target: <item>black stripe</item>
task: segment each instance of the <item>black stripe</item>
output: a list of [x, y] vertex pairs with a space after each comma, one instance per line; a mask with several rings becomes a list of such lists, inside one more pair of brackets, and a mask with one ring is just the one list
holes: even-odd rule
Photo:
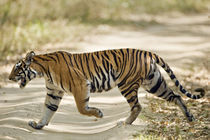
[[52, 89], [46, 86], [47, 90], [51, 90], [51, 91], [55, 89]]
[[168, 74], [170, 71], [170, 69], [168, 68], [165, 70]]
[[39, 64], [37, 61], [33, 61], [34, 63], [38, 65], [44, 70], [45, 74], [47, 74], [47, 72], [43, 65]]
[[77, 57], [77, 54], [75, 54], [74, 56], [73, 54], [74, 61], [76, 65], [77, 68], [80, 69], [79, 65], [78, 65], [76, 57]]
[[138, 98], [135, 103], [134, 104], [134, 105], [131, 109], [132, 112], [134, 108], [140, 105], [137, 105], [138, 101]]
[[110, 66], [111, 68], [111, 75], [113, 80], [116, 81], [117, 79], [114, 74], [114, 70], [112, 65]]
[[[96, 82], [96, 86], [98, 90], [99, 88], [99, 83], [97, 78], [96, 77], [94, 78]], [[95, 86], [95, 81], [94, 84]]]
[[190, 98], [191, 98], [191, 94], [189, 93], [187, 93], [186, 96]]
[[177, 80], [176, 79], [175, 85], [178, 86], [179, 85], [179, 81]]
[[61, 87], [65, 92], [64, 86], [63, 88], [62, 76], [60, 72], [60, 83]]
[[30, 75], [30, 71], [28, 70], [27, 76], [30, 82], [31, 78]]
[[172, 91], [168, 93], [163, 99], [167, 99], [169, 95], [170, 96], [173, 96], [174, 94]]
[[51, 81], [53, 84], [53, 80], [49, 70], [49, 66], [48, 69], [48, 74]]
[[159, 59], [157, 55], [155, 54], [154, 54], [156, 59], [156, 63], [159, 64]]
[[47, 93], [47, 95], [56, 100], [60, 99], [61, 101], [62, 98], [58, 96], [55, 96], [51, 94]]
[[95, 53], [98, 59], [99, 59], [99, 52], [97, 52]]
[[82, 55], [78, 55], [80, 63], [80, 65], [82, 69], [83, 74], [86, 78], [87, 80], [87, 75], [86, 77], [83, 66], [83, 62], [81, 56]]
[[180, 86], [180, 90], [182, 93], [186, 93], [186, 91], [182, 86], [181, 84]]
[[[90, 92], [92, 93], [96, 91], [96, 87], [95, 87], [94, 83], [95, 82], [91, 82], [91, 87]], [[94, 77], [93, 80], [94, 81]]]
[[46, 104], [45, 104], [47, 108], [51, 110], [52, 111], [57, 111], [58, 107], [58, 106], [50, 103], [50, 105]]
[[148, 92], [150, 93], [154, 93], [157, 92], [157, 91], [162, 83], [162, 80], [160, 76], [155, 86], [151, 88]]
[[120, 51], [123, 57], [123, 61], [124, 59], [124, 53], [122, 49], [120, 49]]
[[167, 85], [165, 80], [163, 80], [163, 81], [164, 86], [165, 90]]
[[118, 85], [119, 88], [125, 84], [126, 80], [126, 78], [124, 78]]
[[89, 60], [87, 55], [84, 55], [85, 57], [87, 69], [88, 72], [90, 77], [91, 77], [91, 73], [89, 65]]
[[129, 48], [126, 49], [128, 58], [129, 60]]
[[[121, 91], [121, 94], [124, 95], [124, 97], [128, 96], [129, 94], [132, 93], [135, 89], [131, 89], [136, 83], [134, 83], [125, 89], [125, 90]], [[126, 93], [126, 94], [125, 93]], [[125, 94], [125, 95], [124, 95]]]
[[152, 74], [148, 76], [148, 80], [150, 80], [154, 78], [154, 73], [152, 73]]
[[144, 60], [146, 64], [145, 63], [145, 67], [147, 63], [146, 59], [147, 61], [147, 52], [145, 50], [144, 55]]
[[[64, 52], [60, 52], [67, 66], [69, 72], [69, 76], [72, 80], [73, 86], [74, 84], [75, 86], [74, 81], [71, 75], [72, 75], [70, 69], [70, 67], [63, 53]], [[69, 89], [71, 92], [71, 81], [69, 84]], [[63, 88], [65, 92], [65, 89], [63, 87], [63, 84], [62, 87]], [[71, 61], [70, 57], [69, 56], [70, 61]], [[76, 72], [75, 72], [76, 74], [78, 73]], [[70, 55], [66, 55], [68, 56]], [[62, 82], [60, 83], [62, 84]], [[60, 76], [61, 76], [61, 75], [60, 74]]]
[[108, 73], [108, 75], [107, 88], [109, 89], [104, 89], [107, 91], [111, 89], [112, 88], [110, 84], [110, 75]]
[[165, 68], [165, 63], [162, 63], [164, 64], [160, 67]]
[[[122, 65], [120, 69], [120, 72], [117, 76], [116, 74], [116, 79], [118, 79], [122, 74], [123, 76], [123, 72], [124, 73], [127, 66], [127, 63], [129, 63], [129, 60], [128, 62], [126, 58], [128, 57], [123, 58], [122, 62], [123, 60]], [[127, 56], [126, 53], [125, 51], [125, 56]], [[122, 51], [123, 53], [123, 50]], [[123, 56], [124, 56], [124, 55], [123, 54]], [[118, 67], [117, 68], [118, 70]]]
[[20, 68], [22, 72], [21, 71], [21, 75], [23, 72], [25, 78], [26, 76], [25, 70], [21, 67], [22, 68]]
[[[69, 56], [69, 61], [71, 65], [72, 66], [70, 67], [74, 67], [72, 60], [72, 55], [68, 53], [67, 54], [68, 58]], [[75, 69], [73, 68], [74, 71], [78, 77], [79, 77], [79, 76]], [[71, 71], [70, 73], [70, 77], [73, 81], [73, 79], [71, 75]], [[67, 68], [71, 69], [69, 68], [70, 66]], [[74, 82], [73, 83], [74, 85]]]
[[173, 100], [175, 96], [171, 95], [173, 96], [171, 96], [166, 100], [170, 102], [173, 101]]
[[108, 60], [109, 58], [109, 57], [106, 53], [106, 51], [104, 51], [104, 55]]
[[163, 92], [159, 95], [157, 96], [160, 97], [164, 96], [167, 91], [167, 90]]
[[34, 77], [32, 78], [36, 78], [37, 74], [36, 76], [36, 73], [33, 71], [30, 72], [34, 74]]
[[124, 97], [126, 97], [133, 92], [137, 92], [136, 88], [135, 88], [131, 90], [124, 95]]
[[106, 76], [101, 68], [100, 69], [102, 76], [102, 88], [105, 89], [105, 86]]
[[132, 58], [131, 58], [129, 68], [130, 66], [130, 72], [129, 70], [128, 75], [132, 75], [132, 72], [137, 69], [135, 69], [136, 67], [136, 65], [134, 63], [135, 58], [134, 60], [135, 55], [134, 54], [135, 50], [133, 50], [133, 52], [131, 53], [133, 53], [131, 57], [134, 57]]
[[47, 57], [51, 59], [57, 63], [56, 59], [53, 57], [48, 55], [44, 55]]
[[42, 60], [43, 61], [50, 61], [50, 60], [43, 58], [40, 56], [36, 56], [36, 58], [38, 58]]
[[162, 58], [159, 59], [162, 61], [163, 65], [160, 67], [165, 68], [165, 63]]
[[139, 59], [138, 58], [139, 54], [139, 50], [136, 51], [136, 57], [135, 55], [136, 59], [136, 67], [138, 65], [138, 61]]
[[72, 55], [71, 54], [67, 54], [69, 58], [69, 61], [72, 67], [73, 67], [72, 58], [71, 57]]
[[108, 61], [107, 63], [106, 58], [105, 60], [103, 56], [102, 55], [103, 60], [102, 58], [102, 63], [104, 68], [107, 73], [109, 72], [108, 63], [107, 65]]
[[134, 96], [133, 96], [129, 99], [126, 101], [129, 103], [133, 102], [133, 100], [134, 102], [137, 97], [137, 95], [136, 95]]
[[171, 74], [170, 77], [173, 81], [174, 78], [176, 78], [174, 74]]
[[54, 53], [57, 58], [57, 59], [60, 64], [60, 60], [58, 54], [56, 52]]
[[193, 95], [192, 99], [198, 99], [202, 97], [199, 95]]
[[95, 59], [93, 55], [92, 56], [92, 60], [94, 65], [94, 69], [99, 79], [101, 80], [101, 77], [99, 73], [99, 68]]
[[89, 97], [85, 99], [84, 102], [88, 102], [89, 101]]
[[[141, 68], [142, 66], [142, 61], [141, 57], [142, 55], [142, 51], [140, 51], [139, 58], [140, 62], [139, 60], [140, 66]], [[140, 73], [142, 73], [142, 67], [139, 72]]]
[[116, 54], [115, 53], [111, 51], [112, 56], [113, 54], [114, 60], [114, 61], [117, 67], [118, 67], [118, 62], [117, 61]]
[[148, 52], [151, 60], [152, 60], [152, 53], [150, 52]]

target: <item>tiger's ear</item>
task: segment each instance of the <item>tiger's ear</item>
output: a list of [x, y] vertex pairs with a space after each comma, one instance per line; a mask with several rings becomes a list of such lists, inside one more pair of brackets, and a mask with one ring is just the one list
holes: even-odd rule
[[29, 65], [31, 64], [33, 56], [35, 56], [35, 55], [34, 51], [32, 51], [28, 53], [27, 52], [25, 61], [26, 65], [30, 66]]

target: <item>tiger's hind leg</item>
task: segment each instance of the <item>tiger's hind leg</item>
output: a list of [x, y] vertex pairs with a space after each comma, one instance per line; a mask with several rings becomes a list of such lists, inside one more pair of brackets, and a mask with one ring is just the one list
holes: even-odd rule
[[179, 107], [182, 111], [185, 116], [189, 122], [191, 122], [195, 120], [194, 116], [191, 114], [184, 102], [180, 95], [174, 95], [176, 94], [172, 95], [168, 98], [168, 100], [166, 101], [173, 102], [177, 105], [179, 106]]
[[120, 87], [118, 86], [121, 92], [121, 93], [126, 99], [131, 109], [130, 115], [129, 116], [125, 121], [124, 123], [127, 124], [131, 124], [135, 121], [139, 114], [141, 110], [142, 109], [140, 103], [139, 105], [138, 96], [138, 92], [139, 84], [137, 83], [135, 83], [131, 85], [124, 85]]
[[89, 107], [88, 105], [90, 96], [90, 86], [89, 82], [88, 82], [85, 80], [80, 83], [79, 88], [75, 89], [73, 92], [73, 93], [77, 107], [77, 108], [80, 113], [81, 114], [89, 116], [94, 116], [98, 118], [102, 118], [103, 116], [103, 114], [101, 110], [97, 108], [93, 107]]
[[147, 91], [152, 94], [156, 95], [156, 96], [166, 100], [170, 102], [172, 102], [179, 106], [179, 107], [183, 113], [190, 122], [194, 120], [194, 118], [193, 116], [187, 108], [185, 104], [180, 95], [176, 94], [169, 88], [159, 70], [157, 67], [154, 67], [154, 72], [151, 72], [148, 77], [144, 80], [142, 85], [146, 90]]

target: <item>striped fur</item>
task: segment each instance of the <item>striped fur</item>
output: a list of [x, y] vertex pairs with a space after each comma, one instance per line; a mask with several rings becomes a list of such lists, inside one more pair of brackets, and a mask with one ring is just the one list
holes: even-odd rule
[[37, 55], [33, 52], [28, 53], [25, 58], [20, 61], [14, 66], [9, 78], [11, 80], [16, 81], [20, 81], [20, 86], [21, 88], [25, 87], [28, 82], [34, 78], [39, 77], [44, 77], [47, 91], [45, 103], [45, 109], [41, 119], [38, 123], [31, 121], [28, 124], [34, 128], [39, 129], [48, 124], [54, 113], [57, 109], [64, 93], [72, 93], [74, 96], [78, 110], [82, 114], [90, 116], [94, 116], [99, 118], [103, 117], [103, 113], [98, 108], [90, 107], [88, 105], [90, 93], [107, 91], [117, 86], [122, 94], [126, 99], [131, 109], [131, 114], [125, 121], [126, 124], [131, 124], [137, 117], [141, 110], [141, 107], [138, 101], [138, 90], [140, 86], [149, 92], [168, 101], [173, 102], [178, 105], [189, 121], [193, 121], [193, 117], [190, 113], [179, 94], [175, 94], [167, 85], [156, 64], [160, 65], [168, 74], [169, 76], [178, 88], [180, 92], [193, 99], [198, 99], [204, 96], [204, 90], [201, 89], [197, 90], [201, 94], [197, 95], [193, 95], [185, 90], [178, 80], [169, 66], [165, 63], [161, 57], [151, 52], [134, 49], [117, 49], [115, 50], [108, 50], [89, 53], [73, 54], [61, 51], [41, 55]]

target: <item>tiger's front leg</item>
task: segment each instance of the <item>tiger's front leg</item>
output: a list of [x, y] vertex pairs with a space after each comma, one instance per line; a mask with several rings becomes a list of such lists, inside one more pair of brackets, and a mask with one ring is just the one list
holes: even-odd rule
[[28, 125], [36, 129], [42, 129], [46, 124], [47, 126], [49, 122], [54, 114], [57, 110], [61, 100], [64, 94], [62, 91], [55, 90], [49, 89], [48, 90], [45, 101], [44, 106], [44, 108], [42, 116], [39, 122], [31, 121], [29, 121]]

